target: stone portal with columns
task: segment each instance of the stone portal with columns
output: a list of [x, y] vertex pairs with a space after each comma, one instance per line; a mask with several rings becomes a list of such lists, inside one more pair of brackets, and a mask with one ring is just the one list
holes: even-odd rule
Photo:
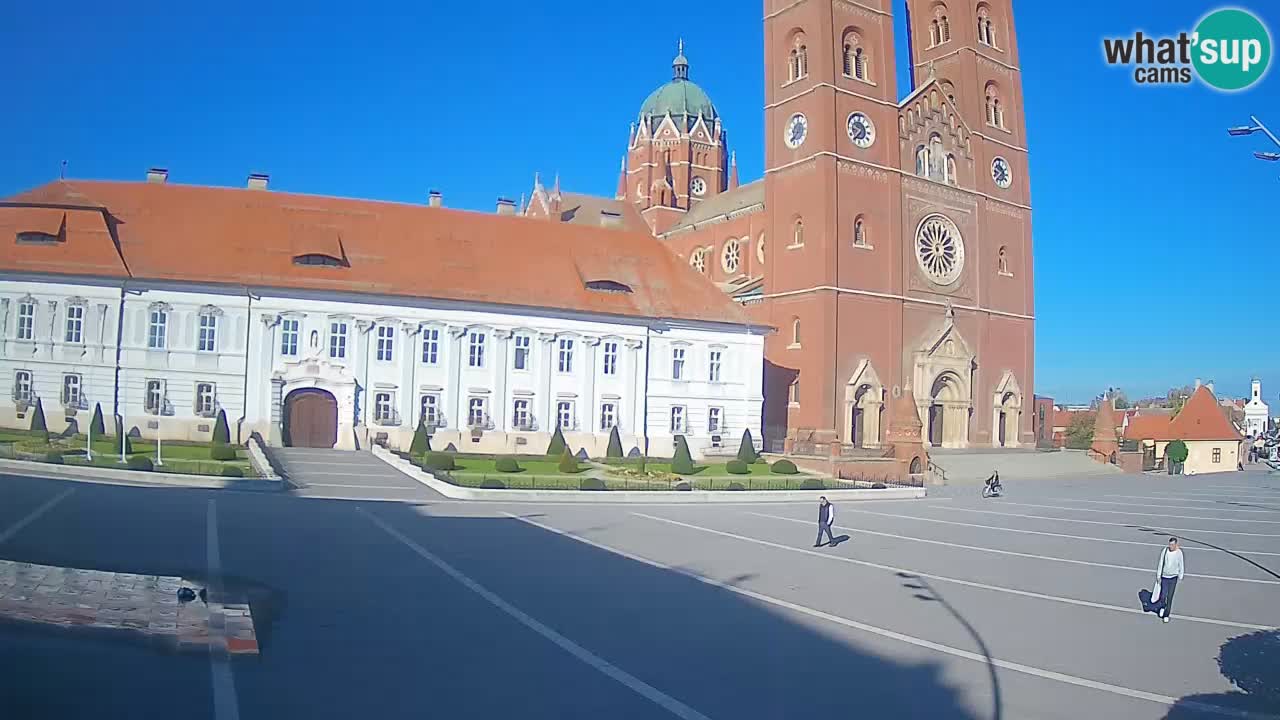
[[940, 324], [924, 334], [912, 353], [912, 388], [915, 392], [915, 402], [924, 426], [924, 444], [929, 447], [964, 448], [969, 446], [970, 422], [973, 410], [973, 378], [975, 367], [975, 355], [955, 324], [954, 312], [949, 305], [946, 314]]

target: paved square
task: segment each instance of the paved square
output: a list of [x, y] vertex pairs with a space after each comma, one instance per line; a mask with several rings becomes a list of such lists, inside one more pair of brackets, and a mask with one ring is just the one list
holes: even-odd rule
[[[1280, 716], [1275, 699], [1237, 689], [1231, 675], [1263, 672], [1227, 649], [1261, 649], [1280, 620], [1280, 478], [1257, 472], [1215, 477], [1127, 476], [1023, 483], [1009, 477], [1006, 497], [983, 501], [972, 486], [945, 488], [926, 500], [839, 504], [836, 548], [813, 548], [816, 508], [805, 505], [582, 505], [367, 501], [218, 491], [109, 487], [0, 476], [0, 559], [104, 571], [221, 579], [227, 589], [248, 596], [262, 654], [252, 657], [171, 655], [111, 639], [5, 624], [0, 633], [0, 705], [42, 717], [146, 717], [172, 713], [205, 718], [357, 717], [688, 718], [898, 717], [962, 718], [1164, 718]], [[1151, 586], [1158, 554], [1169, 533], [1183, 538], [1187, 567], [1169, 625], [1142, 611], [1136, 593]], [[111, 710], [119, 692], [131, 697], [131, 707]]]

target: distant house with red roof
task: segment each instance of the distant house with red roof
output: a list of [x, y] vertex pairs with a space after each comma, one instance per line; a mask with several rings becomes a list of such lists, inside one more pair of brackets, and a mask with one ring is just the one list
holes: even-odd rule
[[1182, 440], [1187, 446], [1189, 453], [1183, 470], [1188, 474], [1234, 471], [1238, 469], [1240, 444], [1242, 437], [1224, 413], [1217, 399], [1208, 387], [1203, 385], [1196, 389], [1177, 416], [1143, 410], [1132, 417], [1125, 431], [1124, 439], [1138, 441], [1145, 447], [1154, 447], [1156, 459], [1163, 459], [1168, 444], [1174, 440]]

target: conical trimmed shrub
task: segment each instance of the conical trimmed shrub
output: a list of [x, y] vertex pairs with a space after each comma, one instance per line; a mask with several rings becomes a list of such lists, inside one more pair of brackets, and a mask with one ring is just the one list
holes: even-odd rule
[[225, 445], [229, 443], [229, 428], [224, 410], [220, 409], [218, 413], [213, 431], [212, 442], [215, 445]]
[[736, 457], [745, 463], [750, 464], [755, 462], [759, 456], [754, 447], [752, 436], [749, 429], [745, 429], [743, 434], [739, 450]]
[[550, 456], [559, 456], [564, 452], [567, 447], [561, 428], [557, 426], [551, 438], [546, 454]]
[[121, 453], [128, 455], [134, 453], [130, 438], [125, 430], [123, 420], [117, 421], [117, 438], [114, 447], [114, 451], [117, 455]]
[[411, 445], [410, 450], [411, 455], [419, 456], [431, 451], [429, 439], [425, 423], [420, 422], [414, 434]]
[[43, 439], [43, 441], [47, 443], [49, 439], [46, 421], [42, 405], [42, 400], [38, 398], [32, 416], [30, 429], [32, 433], [37, 435]]
[[615, 425], [611, 430], [606, 455], [609, 458], [623, 458], [623, 450], [618, 429]]
[[558, 467], [561, 473], [575, 473], [579, 472], [578, 460], [572, 454], [566, 446], [562, 451], [559, 461]]
[[691, 456], [685, 437], [682, 434], [675, 436], [675, 450], [671, 466], [672, 472], [676, 474], [692, 474], [695, 468]]
[[96, 403], [95, 410], [90, 425], [90, 430], [93, 436], [98, 437], [105, 436], [105, 425], [100, 403]]

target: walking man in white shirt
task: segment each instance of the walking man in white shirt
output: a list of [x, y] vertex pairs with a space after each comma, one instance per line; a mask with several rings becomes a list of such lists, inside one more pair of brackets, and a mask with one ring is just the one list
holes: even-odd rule
[[824, 496], [820, 497], [818, 520], [818, 535], [814, 547], [819, 547], [823, 545], [822, 539], [825, 534], [831, 544], [835, 544], [832, 528], [835, 516], [834, 506]]
[[1178, 583], [1184, 575], [1185, 571], [1184, 557], [1176, 537], [1170, 537], [1167, 548], [1162, 551], [1157, 570], [1157, 583], [1153, 590], [1151, 602], [1151, 608], [1165, 623], [1169, 623], [1174, 596]]

